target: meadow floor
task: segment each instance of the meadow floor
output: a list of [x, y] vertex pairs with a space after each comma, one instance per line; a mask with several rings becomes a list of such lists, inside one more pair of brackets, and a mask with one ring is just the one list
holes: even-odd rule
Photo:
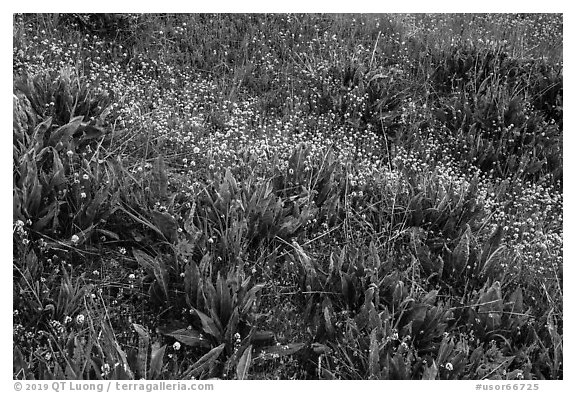
[[228, 15], [15, 14], [13, 28], [14, 125], [13, 130], [13, 374], [16, 379], [563, 379], [563, 229], [562, 158], [563, 106], [562, 16], [553, 14]]

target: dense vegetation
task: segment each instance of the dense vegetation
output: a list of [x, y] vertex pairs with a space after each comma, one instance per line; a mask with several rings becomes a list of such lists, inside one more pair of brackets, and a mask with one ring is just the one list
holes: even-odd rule
[[562, 214], [562, 15], [434, 15], [174, 15], [46, 14], [14, 16], [13, 235], [14, 378], [23, 379], [185, 379], [196, 378], [369, 379], [563, 379]]

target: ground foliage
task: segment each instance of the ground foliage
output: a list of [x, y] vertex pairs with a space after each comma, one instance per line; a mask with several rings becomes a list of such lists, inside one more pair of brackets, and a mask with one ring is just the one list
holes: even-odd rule
[[551, 14], [235, 15], [15, 14], [13, 29], [13, 237], [14, 377], [20, 379], [277, 379], [563, 379], [562, 170], [562, 16]]

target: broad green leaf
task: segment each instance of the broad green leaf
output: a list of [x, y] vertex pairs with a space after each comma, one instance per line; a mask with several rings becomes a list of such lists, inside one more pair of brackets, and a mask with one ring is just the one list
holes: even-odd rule
[[297, 258], [300, 263], [303, 267], [306, 273], [306, 283], [312, 286], [313, 280], [317, 278], [317, 273], [311, 259], [299, 244], [295, 240], [292, 244], [295, 250], [296, 250]]
[[299, 351], [303, 349], [307, 345], [304, 343], [290, 343], [292, 344], [280, 345], [275, 345], [262, 348], [262, 351], [260, 357], [277, 356], [285, 356], [292, 355]]
[[318, 343], [317, 344], [316, 342], [311, 344], [311, 347], [315, 354], [320, 355], [325, 354], [329, 354], [333, 352], [331, 348], [324, 344]]
[[162, 369], [163, 363], [163, 358], [167, 344], [160, 347], [159, 343], [155, 342], [151, 347], [152, 348], [151, 352], [151, 356], [149, 374], [149, 379], [156, 379], [160, 374]]
[[37, 126], [36, 127], [32, 135], [32, 139], [36, 142], [34, 148], [37, 153], [44, 147], [44, 137], [46, 132], [50, 129], [52, 122], [52, 117], [48, 117], [48, 118]]
[[59, 152], [66, 147], [67, 148], [70, 140], [72, 136], [77, 130], [81, 126], [84, 116], [77, 116], [70, 120], [70, 122], [64, 125], [53, 131], [49, 139], [48, 144], [55, 147]]
[[431, 366], [427, 367], [427, 366], [424, 367], [424, 371], [422, 376], [422, 380], [435, 380], [438, 374], [438, 368], [435, 361], [433, 361]]
[[236, 369], [237, 380], [245, 380], [248, 375], [248, 371], [250, 367], [252, 358], [252, 345], [249, 345], [244, 351], [238, 362]]
[[217, 296], [219, 300], [219, 320], [222, 325], [226, 325], [228, 322], [231, 315], [232, 309], [231, 297], [229, 289], [225, 279], [218, 273], [216, 285]]
[[440, 345], [438, 352], [437, 360], [438, 364], [443, 364], [450, 360], [450, 356], [455, 346], [453, 339], [448, 337], [444, 337]]
[[23, 200], [25, 209], [29, 215], [36, 215], [41, 199], [42, 187], [38, 178], [38, 170], [36, 162], [35, 152], [31, 149], [24, 157], [20, 167], [20, 171], [21, 177], [20, 181], [21, 189], [23, 192]]
[[185, 291], [190, 301], [190, 306], [197, 306], [197, 297], [198, 289], [201, 285], [201, 281], [199, 272], [197, 264], [193, 261], [189, 260], [186, 266], [184, 279]]
[[378, 271], [380, 267], [381, 263], [380, 256], [379, 258], [378, 250], [374, 241], [371, 241], [370, 244], [369, 248], [370, 252], [370, 256], [372, 260], [372, 264], [375, 271]]
[[216, 292], [216, 289], [209, 278], [202, 283], [204, 284], [202, 289], [208, 303], [207, 304], [205, 309], [210, 316], [215, 319], [219, 318], [218, 314], [219, 308], [219, 301], [218, 296]]
[[407, 291], [406, 290], [404, 285], [404, 281], [398, 280], [394, 288], [393, 295], [393, 303], [398, 304], [402, 301], [403, 301]]
[[92, 125], [86, 124], [87, 125], [82, 124], [75, 133], [74, 136], [79, 138], [78, 144], [81, 145], [85, 144], [90, 141], [102, 137], [106, 132], [102, 129], [98, 127]]
[[503, 311], [503, 302], [501, 293], [501, 289], [499, 281], [495, 281], [491, 287], [489, 288], [487, 292], [480, 296], [478, 303], [478, 312], [485, 323], [487, 328], [489, 331], [497, 329], [500, 325]]
[[23, 193], [21, 189], [20, 190], [17, 186], [13, 186], [13, 218], [14, 220], [23, 218], [23, 214], [22, 210], [23, 206]]
[[149, 334], [146, 328], [139, 324], [133, 323], [133, 327], [140, 337], [149, 338]]
[[518, 287], [513, 293], [510, 297], [509, 304], [510, 302], [510, 311], [514, 313], [523, 313], [524, 309], [523, 296], [521, 287]]
[[341, 281], [341, 288], [342, 294], [349, 307], [355, 307], [356, 295], [355, 287], [349, 274], [341, 271], [340, 273]]
[[47, 206], [37, 215], [41, 216], [34, 222], [33, 227], [35, 231], [41, 232], [44, 230], [48, 229], [49, 224], [58, 216], [60, 203], [57, 199]]
[[198, 377], [202, 373], [207, 370], [215, 363], [225, 347], [224, 343], [213, 349], [203, 356], [196, 362], [191, 366], [189, 370], [184, 375], [182, 379], [189, 379], [192, 377]]
[[200, 274], [205, 277], [209, 272], [212, 265], [212, 263], [213, 259], [211, 254], [209, 253], [208, 253], [204, 255], [200, 261], [199, 266], [198, 266]]
[[60, 157], [57, 152], [54, 148], [49, 148], [52, 152], [52, 159], [53, 163], [52, 168], [52, 177], [49, 186], [50, 190], [56, 190], [65, 185], [66, 183], [65, 173], [65, 169]]
[[466, 223], [466, 229], [460, 239], [458, 244], [452, 253], [455, 268], [457, 273], [461, 273], [465, 270], [467, 265], [469, 261], [470, 249], [470, 241], [471, 231], [470, 226]]
[[435, 304], [438, 293], [438, 290], [433, 290], [429, 292], [428, 292], [421, 301], [421, 303], [422, 303], [432, 306]]
[[167, 270], [161, 258], [159, 257], [153, 258], [140, 250], [134, 249], [133, 254], [138, 263], [148, 271], [153, 273], [164, 294], [167, 300], [169, 297], [169, 275]]
[[159, 257], [154, 258], [155, 263], [154, 268], [155, 266], [154, 273], [156, 278], [162, 289], [167, 301], [169, 298], [169, 274], [165, 266], [163, 260]]
[[193, 347], [200, 346], [208, 346], [210, 341], [205, 338], [197, 331], [193, 329], [179, 329], [171, 332], [165, 333], [163, 334], [170, 337], [175, 339], [183, 344]]
[[17, 345], [13, 345], [13, 376], [24, 377], [21, 379], [30, 379], [30, 372], [28, 367], [28, 363], [25, 359], [21, 351]]
[[501, 225], [498, 225], [497, 227], [491, 235], [488, 241], [484, 247], [482, 253], [481, 259], [482, 265], [488, 264], [488, 261], [492, 256], [500, 247], [500, 243], [502, 239], [503, 235], [503, 229]]
[[133, 255], [138, 263], [140, 265], [151, 273], [155, 272], [154, 271], [154, 261], [152, 257], [142, 251], [137, 249], [133, 249]]
[[155, 160], [152, 172], [153, 180], [151, 186], [152, 191], [154, 196], [160, 199], [164, 199], [167, 195], [168, 177], [166, 171], [166, 167], [162, 156], [160, 156]]
[[321, 369], [321, 379], [326, 380], [336, 380], [337, 378], [333, 373], [323, 367]]
[[413, 335], [415, 329], [419, 329], [415, 331], [417, 332], [419, 330], [426, 318], [427, 311], [429, 307], [424, 304], [415, 304], [406, 315], [407, 320], [411, 324], [411, 328], [408, 334]]
[[210, 317], [216, 326], [217, 330], [223, 334], [224, 332], [222, 324], [220, 323], [219, 316], [216, 311], [218, 311], [214, 308], [212, 306], [209, 310]]
[[231, 170], [230, 172], [230, 168], [227, 168], [225, 174], [224, 179], [228, 184], [230, 188], [233, 195], [235, 195], [238, 191], [238, 187], [236, 181], [233, 176]]
[[324, 302], [323, 308], [323, 312], [324, 322], [328, 336], [328, 337], [333, 338], [335, 335], [335, 331], [331, 315], [333, 313], [332, 308], [332, 306], [328, 298], [325, 299], [328, 300]]
[[108, 191], [109, 191], [107, 187], [104, 186], [98, 190], [86, 208], [82, 223], [81, 224], [82, 228], [86, 228], [86, 227], [95, 223], [95, 219], [97, 215], [99, 210], [102, 206], [103, 202], [108, 195]]
[[118, 234], [114, 232], [104, 229], [99, 229], [101, 228], [97, 229], [96, 228], [96, 232], [100, 233], [105, 236], [112, 239], [116, 240], [120, 240], [120, 238]]
[[235, 307], [229, 319], [228, 323], [225, 328], [225, 341], [231, 343], [235, 341], [234, 336], [237, 331], [238, 326], [239, 322], [239, 316], [238, 307]]
[[485, 261], [480, 271], [480, 276], [485, 277], [489, 277], [492, 270], [492, 267], [497, 265], [497, 263], [500, 259], [501, 253], [506, 249], [506, 245], [502, 245], [491, 252]]
[[244, 297], [241, 312], [240, 310], [241, 315], [246, 315], [250, 310], [256, 300], [257, 294], [264, 286], [264, 284], [257, 284], [248, 291]]
[[328, 274], [325, 282], [324, 285], [327, 286], [332, 278], [335, 276], [336, 270], [337, 258], [334, 253], [335, 252], [331, 252], [330, 257], [330, 261], [328, 270]]
[[176, 221], [169, 213], [165, 212], [151, 211], [152, 220], [159, 230], [169, 242], [174, 243], [177, 241], [178, 237], [178, 225]]
[[202, 234], [202, 230], [195, 225], [193, 221], [196, 208], [196, 201], [194, 200], [191, 208], [184, 222], [184, 229], [190, 236], [189, 241], [192, 246], [196, 245]]
[[202, 312], [196, 309], [193, 309], [200, 319], [202, 324], [203, 331], [208, 334], [209, 334], [218, 340], [221, 340], [222, 336], [222, 333], [215, 321]]
[[368, 362], [369, 374], [371, 379], [376, 379], [379, 377], [380, 369], [379, 361], [380, 357], [379, 350], [379, 346], [377, 338], [377, 329], [372, 329], [370, 336], [370, 346], [369, 351]]
[[145, 380], [147, 377], [147, 366], [148, 354], [149, 340], [150, 338], [147, 329], [140, 325], [133, 322], [133, 326], [139, 336], [138, 346], [138, 350], [137, 367], [139, 373]]
[[401, 380], [409, 379], [409, 372], [403, 356], [397, 353], [392, 357], [390, 363], [390, 367], [391, 377], [394, 379], [403, 379]]

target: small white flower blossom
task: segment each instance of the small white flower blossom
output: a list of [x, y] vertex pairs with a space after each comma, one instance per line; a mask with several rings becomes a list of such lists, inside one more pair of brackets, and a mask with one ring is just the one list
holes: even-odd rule
[[179, 342], [175, 342], [173, 345], [173, 349], [176, 351], [177, 351], [181, 348], [181, 344]]

